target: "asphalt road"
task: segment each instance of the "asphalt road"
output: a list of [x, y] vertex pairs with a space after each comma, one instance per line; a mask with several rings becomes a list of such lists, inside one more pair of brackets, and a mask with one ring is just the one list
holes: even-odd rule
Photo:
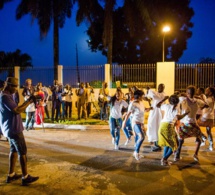
[[[20, 194], [25, 195], [29, 194], [34, 195], [65, 195], [77, 194], [92, 195], [108, 195], [129, 194], [133, 195], [146, 194], [167, 195], [172, 194], [176, 195], [189, 194], [203, 194], [205, 195], [214, 193], [215, 187], [215, 151], [211, 152], [207, 151], [207, 146], [201, 147], [199, 155], [200, 162], [196, 163], [192, 157], [194, 152], [195, 144], [193, 138], [186, 139], [182, 151], [182, 157], [181, 161], [174, 163], [169, 167], [164, 167], [160, 165], [160, 160], [162, 156], [162, 152], [151, 152], [151, 147], [146, 138], [140, 151], [144, 157], [138, 162], [132, 156], [134, 145], [133, 139], [127, 147], [123, 145], [125, 141], [125, 136], [121, 131], [120, 150], [116, 152], [111, 142], [111, 137], [108, 130], [100, 130], [96, 129], [84, 130], [46, 129], [45, 132], [40, 129], [29, 131], [24, 131], [25, 136], [28, 148], [28, 168], [29, 174], [41, 177], [38, 181], [26, 187], [20, 185], [22, 181], [16, 181], [10, 184], [5, 184], [8, 168], [8, 156], [9, 148], [8, 144], [3, 137], [0, 141], [0, 195], [13, 195]], [[21, 173], [19, 164], [17, 161], [17, 173]], [[169, 159], [173, 161], [173, 155]]]

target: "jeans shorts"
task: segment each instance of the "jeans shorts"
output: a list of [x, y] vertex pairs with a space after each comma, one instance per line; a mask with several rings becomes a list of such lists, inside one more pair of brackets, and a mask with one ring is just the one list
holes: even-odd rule
[[26, 155], [27, 153], [27, 149], [26, 144], [23, 133], [22, 132], [14, 135], [13, 136], [13, 137], [8, 138], [10, 146], [10, 152], [12, 153], [17, 152], [19, 156], [20, 155], [21, 156], [22, 155]]

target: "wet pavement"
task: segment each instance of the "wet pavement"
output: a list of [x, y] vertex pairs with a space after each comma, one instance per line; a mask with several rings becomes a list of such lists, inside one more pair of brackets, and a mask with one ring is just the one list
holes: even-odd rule
[[[146, 194], [166, 195], [173, 194], [203, 194], [205, 195], [214, 193], [215, 187], [215, 151], [208, 151], [207, 146], [201, 147], [199, 154], [200, 163], [195, 162], [192, 156], [195, 148], [194, 138], [186, 139], [182, 151], [182, 159], [178, 162], [166, 167], [160, 165], [160, 160], [162, 156], [162, 152], [151, 152], [151, 145], [145, 140], [140, 152], [143, 156], [138, 163], [133, 157], [134, 143], [133, 141], [124, 147], [125, 137], [121, 131], [120, 150], [116, 151], [111, 142], [111, 137], [108, 129], [97, 126], [90, 126], [94, 128], [79, 128], [79, 130], [63, 128], [47, 129], [46, 127], [44, 132], [40, 127], [30, 131], [24, 131], [25, 136], [28, 148], [28, 168], [29, 174], [41, 177], [38, 181], [28, 186], [20, 186], [21, 182], [20, 180], [14, 182], [10, 184], [5, 184], [8, 168], [8, 158], [9, 146], [3, 137], [0, 141], [0, 195], [13, 195], [20, 194], [25, 195], [29, 194], [34, 195], [44, 195], [48, 194], [53, 195], [69, 195], [73, 194], [96, 195], [108, 195], [129, 194], [133, 195]], [[21, 173], [18, 161], [16, 167], [17, 173]], [[169, 161], [173, 161], [173, 156], [171, 156]]]

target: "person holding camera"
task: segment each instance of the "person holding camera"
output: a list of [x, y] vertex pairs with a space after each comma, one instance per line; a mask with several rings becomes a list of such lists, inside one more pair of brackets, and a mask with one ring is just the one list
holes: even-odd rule
[[78, 120], [80, 120], [81, 109], [82, 109], [83, 115], [84, 118], [87, 119], [86, 106], [86, 104], [88, 100], [88, 95], [87, 91], [84, 87], [84, 83], [82, 83], [84, 82], [80, 83], [80, 88], [76, 90], [76, 94], [78, 98], [77, 100], [78, 116]]
[[[26, 108], [25, 112], [26, 110], [26, 117], [25, 128], [26, 130], [33, 129], [34, 129], [35, 115], [35, 109], [36, 111], [35, 105], [36, 104], [32, 103]], [[30, 79], [26, 79], [25, 84], [25, 86], [22, 93], [23, 96], [25, 101], [29, 99], [28, 98], [32, 95], [34, 95], [35, 90], [33, 86], [32, 85], [32, 80]]]
[[98, 102], [100, 109], [100, 119], [103, 120], [107, 120], [108, 118], [108, 101], [109, 91], [107, 82], [103, 82], [102, 87], [99, 92]]
[[45, 96], [44, 99], [44, 108], [46, 115], [47, 118], [50, 119], [49, 111], [48, 108], [49, 94], [48, 90], [46, 86], [42, 86], [42, 91], [43, 91]]
[[51, 85], [52, 97], [52, 122], [54, 122], [54, 116], [55, 114], [55, 119], [58, 123], [58, 117], [60, 112], [60, 108], [61, 104], [60, 95], [62, 92], [62, 91], [59, 86], [58, 81], [59, 80], [54, 80], [53, 85], [52, 87]]
[[87, 93], [88, 95], [87, 94], [88, 99], [86, 104], [87, 116], [89, 119], [89, 115], [91, 114], [91, 108], [92, 98], [92, 94], [94, 94], [94, 90], [93, 89], [88, 82], [87, 82], [85, 86], [86, 86]]
[[[9, 143], [10, 147], [9, 162], [9, 170], [7, 178], [5, 183], [10, 183], [15, 180], [21, 179], [21, 184], [24, 186], [36, 181], [40, 178], [38, 177], [34, 177], [28, 174], [27, 167], [27, 148], [23, 132], [24, 129], [22, 121], [21, 114], [26, 108], [30, 104], [36, 101], [34, 96], [32, 95], [21, 105], [19, 107], [13, 99], [12, 94], [17, 90], [18, 84], [18, 79], [14, 77], [7, 77], [4, 88], [0, 93], [0, 128], [4, 136], [8, 138]], [[19, 157], [22, 175], [16, 173], [15, 168], [16, 162]]]
[[72, 119], [70, 118], [72, 118], [72, 98], [73, 94], [71, 86], [68, 84], [66, 84], [64, 88], [65, 98], [65, 112], [66, 118]]

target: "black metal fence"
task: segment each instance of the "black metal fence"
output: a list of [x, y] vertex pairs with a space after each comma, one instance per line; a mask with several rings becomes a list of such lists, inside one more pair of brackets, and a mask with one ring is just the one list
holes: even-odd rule
[[[153, 89], [156, 85], [156, 64], [122, 64], [118, 65], [114, 64], [111, 67], [111, 78], [113, 85], [112, 87], [115, 87], [114, 83], [117, 81], [120, 81], [122, 87], [128, 87], [134, 85], [140, 87], [144, 87], [149, 86]], [[193, 85], [204, 88], [215, 85], [215, 64], [175, 64], [175, 91], [184, 91], [188, 85]], [[92, 87], [97, 88], [101, 88], [103, 82], [105, 78], [105, 65], [94, 65], [92, 66], [79, 66], [78, 70], [75, 66], [64, 66], [62, 74], [63, 76], [63, 84], [70, 84], [74, 88], [78, 87], [79, 82], [89, 82]], [[53, 67], [34, 67], [32, 68], [28, 68], [24, 70], [20, 69], [20, 85], [23, 86], [27, 78], [31, 78], [33, 82], [35, 86], [38, 82], [42, 82], [44, 86], [49, 86], [53, 84], [54, 76], [54, 71]], [[14, 76], [14, 69], [5, 67], [6, 68], [0, 67], [0, 88], [8, 76]]]
[[105, 66], [103, 65], [93, 65], [91, 66], [79, 66], [78, 69], [74, 66], [64, 66], [63, 69], [63, 83], [65, 84], [69, 84], [74, 88], [78, 87], [79, 83], [82, 82], [86, 83], [86, 82], [90, 83], [91, 86], [95, 88], [101, 88], [102, 84], [102, 83], [104, 80], [105, 70]]
[[121, 81], [122, 85], [129, 86], [135, 85], [139, 87], [144, 87], [149, 86], [153, 88], [156, 86], [156, 64], [121, 64], [119, 65], [112, 65], [112, 80], [113, 82], [117, 81]]
[[54, 76], [54, 71], [53, 67], [34, 67], [32, 68], [28, 68], [24, 70], [20, 69], [20, 84], [21, 86], [25, 85], [25, 80], [29, 78], [33, 79], [32, 80], [32, 84], [35, 85], [39, 82], [42, 82], [43, 85], [48, 86], [52, 85], [53, 84]]
[[210, 86], [214, 86], [215, 84], [215, 64], [176, 64], [175, 67], [175, 90], [178, 91], [185, 91], [187, 86], [189, 85], [193, 85], [197, 87], [201, 87], [206, 88]]

